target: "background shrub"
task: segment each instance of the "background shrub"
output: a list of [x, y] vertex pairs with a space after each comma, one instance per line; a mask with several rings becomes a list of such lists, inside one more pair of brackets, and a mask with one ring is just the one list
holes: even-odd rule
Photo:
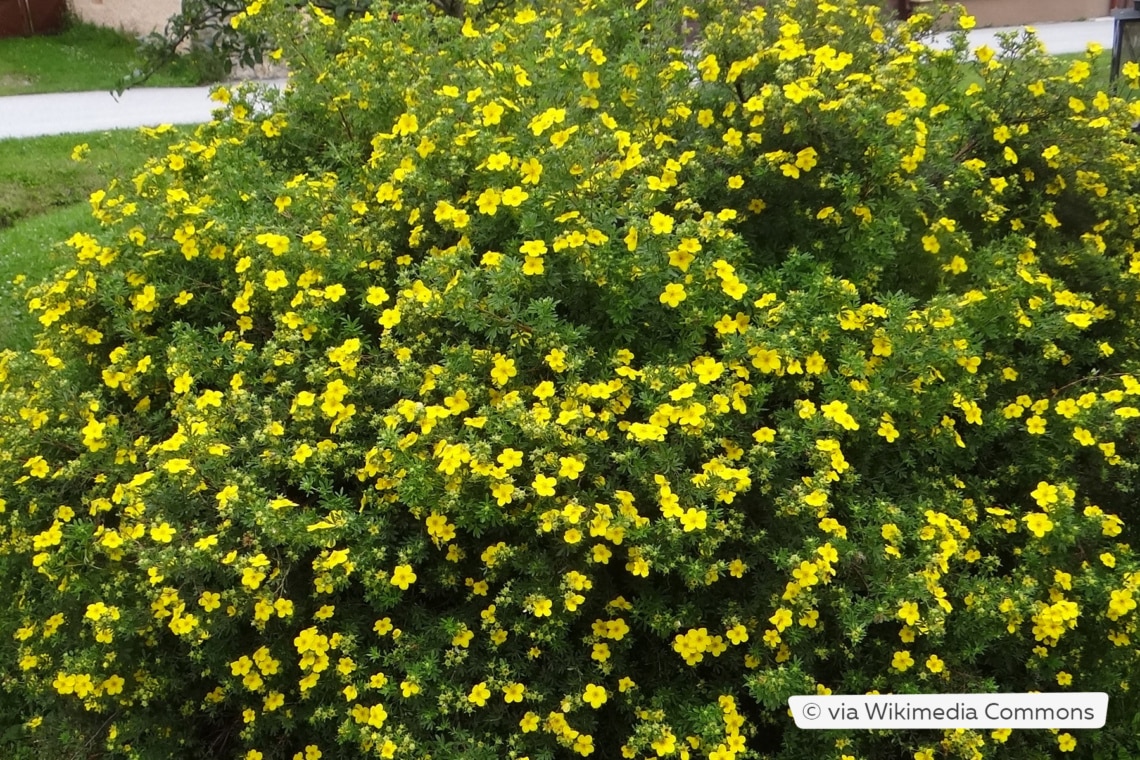
[[[1137, 574], [1128, 504], [1136, 466], [1137, 199], [1129, 104], [1089, 83], [1086, 61], [1056, 64], [1028, 37], [1007, 39], [1002, 51], [926, 48], [927, 15], [896, 29], [849, 0], [740, 10], [736, 4], [596, 1], [503, 9], [476, 23], [395, 4], [343, 24], [315, 8], [306, 20], [273, 3], [254, 4], [242, 20], [277, 37], [292, 67], [292, 88], [263, 108], [249, 91], [217, 91], [221, 112], [138, 173], [91, 198], [104, 233], [71, 238], [74, 265], [29, 295], [45, 329], [35, 351], [0, 358], [0, 472], [5, 522], [0, 564], [14, 603], [0, 619], [7, 697], [28, 733], [125, 756], [512, 758], [530, 757], [875, 758], [1105, 756], [1134, 750]], [[1109, 724], [1102, 732], [808, 732], [793, 728], [785, 700], [802, 693], [1068, 690], [1110, 692]], [[703, 30], [686, 51], [687, 21]]]

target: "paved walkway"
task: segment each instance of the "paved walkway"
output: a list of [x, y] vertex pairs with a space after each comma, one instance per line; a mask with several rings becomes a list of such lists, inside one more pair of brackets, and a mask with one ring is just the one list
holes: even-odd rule
[[[202, 123], [212, 119], [212, 111], [220, 105], [208, 99], [211, 87], [188, 88], [141, 88], [125, 91], [117, 101], [109, 92], [59, 93], [0, 97], [0, 139], [154, 126], [165, 123], [184, 125]], [[286, 80], [270, 80], [262, 83], [280, 88]]]
[[[143, 88], [127, 91], [117, 101], [107, 92], [67, 93], [0, 97], [0, 138], [21, 137], [155, 126], [163, 123], [192, 124], [209, 121], [215, 104], [208, 97], [211, 87], [194, 88]], [[1035, 29], [1049, 54], [1082, 53], [1091, 41], [1111, 50], [1113, 34], [1113, 18], [1107, 17], [1081, 22], [1035, 25]], [[969, 34], [971, 46], [988, 45], [997, 49], [997, 33], [1007, 31], [1018, 31], [1021, 26], [972, 30]], [[946, 34], [935, 37], [935, 45], [946, 45]], [[285, 80], [271, 80], [265, 83], [278, 87], [283, 86]]]
[[[1110, 16], [1086, 21], [1076, 22], [1031, 25], [1049, 54], [1083, 53], [1090, 42], [1098, 43], [1108, 51], [1111, 51], [1113, 41], [1114, 21]], [[1025, 27], [996, 27], [992, 28], [972, 30], [968, 33], [971, 47], [986, 45], [996, 50], [999, 46], [998, 33], [1009, 32], [1018, 32]], [[945, 44], [946, 34], [936, 35], [936, 44]]]

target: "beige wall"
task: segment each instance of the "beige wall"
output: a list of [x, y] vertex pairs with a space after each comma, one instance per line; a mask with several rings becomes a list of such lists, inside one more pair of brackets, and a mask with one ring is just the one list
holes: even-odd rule
[[105, 26], [122, 29], [137, 34], [145, 34], [155, 31], [162, 31], [168, 18], [181, 10], [181, 0], [70, 0], [71, 7], [77, 16], [86, 21]]
[[1000, 26], [1070, 21], [1101, 17], [1109, 15], [1110, 0], [959, 0], [977, 20], [978, 26]]

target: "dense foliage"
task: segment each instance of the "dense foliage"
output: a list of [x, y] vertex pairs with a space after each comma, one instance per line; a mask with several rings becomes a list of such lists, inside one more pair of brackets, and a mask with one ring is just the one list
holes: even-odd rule
[[[0, 355], [0, 569], [12, 603], [0, 616], [5, 712], [23, 723], [18, 741], [48, 757], [54, 743], [120, 757], [322, 758], [844, 758], [1117, 757], [1136, 751], [1136, 513], [1140, 257], [1133, 247], [1140, 216], [1130, 105], [1090, 80], [1090, 62], [1045, 59], [1030, 36], [1007, 40], [1003, 50], [926, 47], [927, 15], [896, 28], [852, 1], [767, 3], [573, 0], [461, 20], [385, 6], [350, 21], [265, 0], [237, 20], [278, 38], [293, 69], [290, 91], [259, 105], [251, 91], [218, 90], [219, 113], [137, 174], [91, 197], [102, 233], [71, 238], [74, 264], [29, 294], [44, 329], [35, 351]], [[791, 694], [1107, 690], [1111, 709], [1104, 731], [798, 731], [786, 712]]]
[[[264, 63], [267, 56], [272, 60], [280, 60], [280, 51], [266, 29], [242, 24], [251, 9], [256, 16], [263, 3], [234, 0], [182, 0], [179, 10], [169, 18], [163, 28], [144, 37], [139, 46], [142, 63], [138, 68], [123, 75], [116, 88], [119, 92], [147, 81], [180, 57], [187, 56], [207, 80], [213, 82], [229, 76], [236, 66], [251, 67]], [[514, 0], [487, 0], [469, 5], [463, 0], [424, 0], [415, 13], [439, 13], [462, 18], [470, 11], [475, 19], [509, 4]], [[370, 0], [290, 0], [287, 4], [300, 13], [311, 5], [340, 20], [362, 16], [370, 7]]]

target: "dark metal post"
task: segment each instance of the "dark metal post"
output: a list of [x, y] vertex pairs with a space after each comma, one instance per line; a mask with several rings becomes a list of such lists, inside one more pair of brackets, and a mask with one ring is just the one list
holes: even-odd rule
[[1133, 8], [1120, 11], [1115, 15], [1114, 34], [1110, 75], [1110, 81], [1114, 81], [1120, 74], [1123, 64], [1128, 61], [1123, 60], [1126, 45], [1129, 47], [1129, 61], [1136, 61], [1140, 54], [1140, 50], [1136, 50], [1136, 38], [1140, 30], [1140, 0], [1133, 0]]

